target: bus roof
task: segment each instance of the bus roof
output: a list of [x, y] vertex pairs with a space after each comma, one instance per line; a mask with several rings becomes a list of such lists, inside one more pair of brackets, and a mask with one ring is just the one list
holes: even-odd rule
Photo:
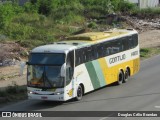
[[32, 53], [40, 53], [49, 52], [54, 53], [52, 52], [57, 53], [65, 53], [67, 51], [74, 50], [72, 49], [80, 48], [84, 46], [88, 46], [92, 44], [98, 43], [108, 40], [108, 41], [119, 37], [128, 36], [134, 34], [135, 34], [138, 32], [132, 29], [115, 29], [113, 30], [101, 32], [92, 32], [80, 34], [72, 36], [67, 38], [67, 40], [63, 41], [57, 42], [53, 44], [46, 45], [37, 47], [32, 50]]
[[69, 51], [75, 48], [75, 47], [76, 46], [72, 45], [64, 44], [66, 45], [62, 44], [55, 44], [57, 43], [53, 44], [45, 45], [34, 48], [31, 52], [32, 53], [66, 53], [64, 52]]

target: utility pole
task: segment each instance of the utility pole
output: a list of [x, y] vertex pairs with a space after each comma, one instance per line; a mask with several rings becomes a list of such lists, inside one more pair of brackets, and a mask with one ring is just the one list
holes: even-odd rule
[[140, 0], [138, 0], [138, 5], [140, 8]]

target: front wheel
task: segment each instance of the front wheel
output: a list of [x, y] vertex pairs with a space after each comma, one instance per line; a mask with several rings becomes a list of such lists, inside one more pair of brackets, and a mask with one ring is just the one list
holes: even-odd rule
[[82, 87], [79, 85], [77, 91], [77, 95], [75, 99], [78, 101], [80, 101], [82, 99], [83, 93]]

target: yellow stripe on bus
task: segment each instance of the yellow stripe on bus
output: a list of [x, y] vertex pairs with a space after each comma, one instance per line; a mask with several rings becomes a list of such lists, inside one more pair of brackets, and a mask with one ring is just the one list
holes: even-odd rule
[[125, 72], [127, 65], [130, 69], [131, 74], [130, 72], [130, 74], [131, 76], [139, 71], [139, 60], [140, 62], [139, 58], [135, 59], [122, 63], [119, 64], [112, 67], [108, 67], [107, 63], [105, 59], [106, 58], [102, 58], [98, 59], [98, 60], [100, 64], [100, 66], [102, 70], [105, 80], [105, 81], [107, 85], [112, 83], [118, 80], [118, 75], [119, 69], [121, 69]]
[[104, 76], [106, 84], [108, 84], [113, 83], [112, 78], [112, 76], [108, 74], [112, 73], [111, 72], [111, 68], [110, 71], [106, 62], [105, 58], [101, 58], [97, 60], [99, 61], [99, 62]]

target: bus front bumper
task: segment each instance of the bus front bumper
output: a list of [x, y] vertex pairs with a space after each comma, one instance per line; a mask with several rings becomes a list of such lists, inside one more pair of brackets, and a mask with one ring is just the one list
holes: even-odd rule
[[41, 95], [28, 93], [28, 99], [40, 100], [51, 101], [66, 101], [64, 98], [64, 94], [56, 95]]

